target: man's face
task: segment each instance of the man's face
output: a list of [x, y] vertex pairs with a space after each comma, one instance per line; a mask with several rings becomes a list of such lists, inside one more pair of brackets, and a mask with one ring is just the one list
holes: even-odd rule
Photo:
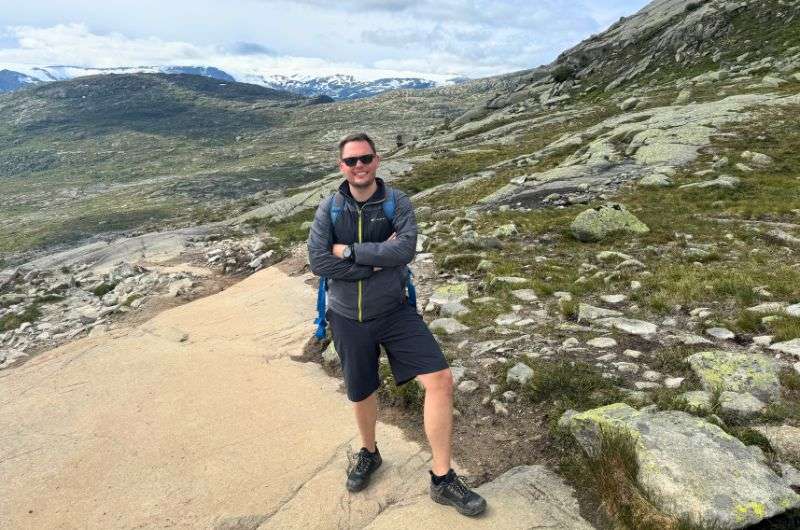
[[[372, 185], [375, 180], [377, 169], [379, 165], [379, 159], [378, 155], [374, 153], [368, 142], [364, 141], [353, 141], [346, 143], [343, 147], [340, 162], [340, 170], [347, 180], [350, 185], [359, 188], [366, 188]], [[371, 163], [365, 165], [361, 160], [357, 161], [355, 166], [349, 167], [343, 160], [347, 158], [356, 157], [370, 154], [375, 156]]]

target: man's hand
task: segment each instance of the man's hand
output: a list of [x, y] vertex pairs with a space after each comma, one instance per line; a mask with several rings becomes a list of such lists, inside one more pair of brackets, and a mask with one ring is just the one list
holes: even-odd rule
[[341, 244], [334, 244], [332, 247], [332, 254], [337, 257], [341, 259], [343, 259], [343, 255], [344, 249], [349, 245]]

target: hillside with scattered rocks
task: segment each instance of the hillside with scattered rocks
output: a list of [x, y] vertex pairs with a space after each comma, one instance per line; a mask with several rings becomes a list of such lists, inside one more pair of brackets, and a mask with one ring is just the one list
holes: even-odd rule
[[[800, 127], [800, 1], [720, 1], [658, 0], [564, 53], [552, 65], [435, 92], [435, 98], [459, 98], [436, 124], [387, 150], [381, 177], [412, 195], [420, 231], [413, 268], [420, 310], [440, 340], [456, 379], [456, 457], [478, 485], [525, 465], [544, 465], [561, 476], [579, 503], [582, 517], [596, 528], [667, 529], [742, 528], [792, 529], [800, 527]], [[77, 337], [123, 327], [138, 313], [208, 293], [210, 282], [234, 281], [288, 257], [301, 258], [314, 206], [341, 181], [335, 171], [271, 194], [264, 202], [213, 223], [93, 243], [6, 269], [0, 275], [0, 366], [12, 369], [40, 351]], [[384, 365], [381, 401], [410, 437], [419, 436], [421, 390], [414, 382], [397, 389]], [[308, 343], [305, 355], [338, 375], [337, 357], [329, 342]], [[327, 110], [318, 105], [306, 108], [308, 120]]]

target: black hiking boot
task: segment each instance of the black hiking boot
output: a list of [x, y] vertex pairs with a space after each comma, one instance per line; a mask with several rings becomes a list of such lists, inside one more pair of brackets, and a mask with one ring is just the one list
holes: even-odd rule
[[355, 462], [351, 461], [349, 466], [346, 487], [351, 492], [356, 492], [362, 490], [368, 486], [371, 474], [381, 466], [382, 459], [376, 444], [374, 453], [370, 453], [364, 446], [355, 457]]
[[439, 484], [433, 482], [433, 474], [431, 471], [432, 480], [430, 488], [430, 495], [433, 500], [438, 503], [453, 506], [460, 514], [468, 516], [475, 516], [483, 512], [486, 507], [486, 503], [485, 499], [475, 492], [469, 489], [460, 477], [451, 469]]

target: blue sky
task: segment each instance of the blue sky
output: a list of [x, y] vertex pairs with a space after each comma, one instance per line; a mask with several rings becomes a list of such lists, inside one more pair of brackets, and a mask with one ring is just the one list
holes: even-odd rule
[[534, 67], [551, 62], [561, 51], [604, 29], [621, 16], [632, 14], [648, 3], [644, 0], [578, 0], [573, 2], [514, 0], [226, 0], [159, 1], [33, 0], [18, 2], [0, 7], [0, 66], [65, 64], [88, 67], [111, 67], [173, 64], [216, 66], [234, 72], [259, 70], [286, 74], [321, 71], [414, 73], [445, 77], [458, 75], [478, 77]]

